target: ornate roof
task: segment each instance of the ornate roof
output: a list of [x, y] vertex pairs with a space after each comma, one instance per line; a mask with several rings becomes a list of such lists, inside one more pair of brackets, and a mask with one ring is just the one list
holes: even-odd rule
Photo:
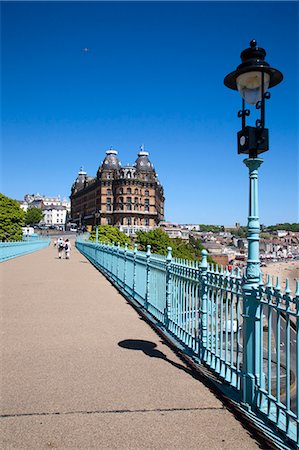
[[115, 150], [111, 149], [106, 151], [106, 156], [101, 166], [103, 170], [116, 170], [120, 168], [121, 166], [121, 164], [117, 156], [118, 152]]
[[136, 160], [135, 164], [136, 170], [141, 171], [154, 172], [154, 168], [152, 164], [149, 160], [148, 157], [149, 153], [144, 151], [143, 145], [142, 147], [141, 145], [141, 150], [138, 154], [138, 158]]

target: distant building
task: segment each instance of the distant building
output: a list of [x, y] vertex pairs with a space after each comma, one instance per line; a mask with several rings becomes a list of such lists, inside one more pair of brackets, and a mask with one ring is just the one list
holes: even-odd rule
[[149, 155], [142, 147], [134, 164], [122, 167], [118, 157], [118, 151], [111, 149], [106, 152], [106, 157], [99, 167], [95, 177], [90, 176], [81, 168], [76, 179], [71, 188], [71, 221], [77, 223], [78, 227], [107, 224], [115, 226], [127, 234], [133, 234], [140, 229], [146, 231], [157, 226], [164, 217], [164, 192], [154, 168], [148, 157]]
[[52, 226], [65, 227], [66, 222], [67, 212], [66, 208], [60, 205], [49, 205], [47, 206], [43, 206], [44, 219], [43, 220], [45, 224], [45, 225]]
[[180, 226], [182, 229], [186, 229], [190, 231], [200, 231], [200, 225], [196, 224], [180, 224]]
[[26, 212], [31, 208], [35, 207], [42, 209], [44, 216], [41, 222], [45, 225], [52, 226], [57, 226], [65, 228], [67, 217], [70, 211], [70, 202], [65, 198], [61, 199], [60, 195], [51, 197], [38, 194], [26, 194], [24, 197], [24, 201], [19, 202], [22, 209]]
[[164, 222], [160, 222], [159, 227], [162, 228], [165, 233], [171, 238], [179, 238], [187, 240], [189, 239], [189, 235], [190, 233], [189, 229], [177, 224], [178, 223]]

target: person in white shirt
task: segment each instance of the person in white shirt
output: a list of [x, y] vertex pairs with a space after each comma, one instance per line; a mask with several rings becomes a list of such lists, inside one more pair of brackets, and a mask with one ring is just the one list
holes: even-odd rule
[[58, 257], [60, 259], [61, 259], [63, 255], [63, 251], [65, 246], [64, 240], [60, 237], [57, 241]]

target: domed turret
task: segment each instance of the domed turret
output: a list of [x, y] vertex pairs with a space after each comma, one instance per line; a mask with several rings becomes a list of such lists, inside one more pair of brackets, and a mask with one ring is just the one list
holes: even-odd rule
[[106, 156], [102, 164], [101, 168], [104, 170], [118, 170], [121, 166], [121, 164], [117, 156], [118, 152], [115, 150], [111, 149], [106, 151]]
[[136, 160], [135, 164], [136, 170], [141, 171], [154, 172], [154, 168], [148, 158], [149, 153], [144, 151], [144, 147], [142, 144], [141, 149], [142, 150], [138, 153], [138, 157]]
[[84, 170], [82, 166], [81, 166], [76, 179], [72, 186], [72, 191], [76, 190], [76, 191], [83, 188], [85, 185], [87, 178], [87, 172], [85, 171]]

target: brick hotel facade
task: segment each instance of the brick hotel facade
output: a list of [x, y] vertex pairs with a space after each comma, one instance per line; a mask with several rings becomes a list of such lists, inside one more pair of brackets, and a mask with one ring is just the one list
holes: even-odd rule
[[77, 223], [78, 227], [86, 226], [89, 228], [97, 224], [101, 225], [108, 224], [116, 226], [128, 234], [133, 234], [138, 230], [148, 230], [158, 226], [159, 222], [164, 220], [164, 192], [154, 168], [148, 157], [148, 153], [141, 149], [134, 164], [122, 167], [117, 155], [118, 151], [110, 149], [106, 153], [106, 157], [98, 169], [96, 177], [91, 177], [81, 168], [71, 190], [71, 212], [72, 222]]

